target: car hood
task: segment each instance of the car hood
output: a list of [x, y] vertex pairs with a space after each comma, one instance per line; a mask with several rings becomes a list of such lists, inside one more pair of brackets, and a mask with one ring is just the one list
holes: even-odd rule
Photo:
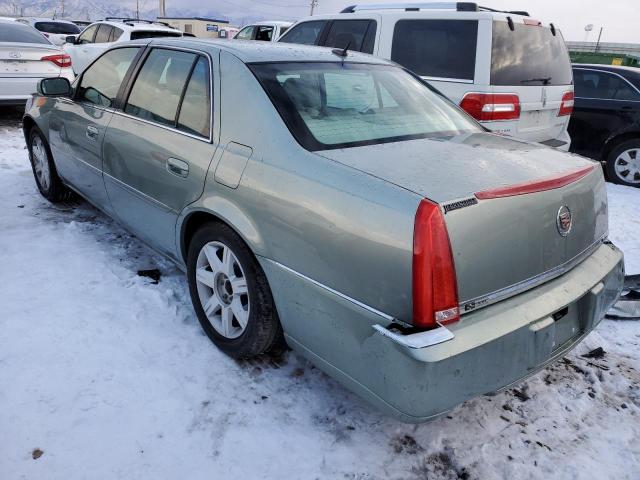
[[523, 183], [567, 172], [591, 165], [592, 161], [576, 155], [566, 153], [541, 145], [517, 140], [491, 133], [475, 133], [451, 137], [422, 139], [316, 152], [317, 154], [390, 182], [439, 203], [472, 196], [476, 192], [499, 187]]

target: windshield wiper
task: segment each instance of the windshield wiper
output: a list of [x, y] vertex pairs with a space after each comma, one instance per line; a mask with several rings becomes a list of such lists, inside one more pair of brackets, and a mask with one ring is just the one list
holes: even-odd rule
[[544, 77], [542, 78], [534, 78], [526, 80], [521, 80], [520, 83], [521, 83], [541, 82], [543, 86], [544, 85], [549, 85], [549, 83], [552, 79], [552, 77]]

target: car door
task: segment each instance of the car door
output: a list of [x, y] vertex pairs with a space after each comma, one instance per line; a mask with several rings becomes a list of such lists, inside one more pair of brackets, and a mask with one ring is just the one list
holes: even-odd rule
[[569, 133], [572, 139], [572, 151], [594, 158], [599, 159], [606, 141], [612, 136], [629, 129], [640, 112], [640, 92], [621, 76], [615, 73], [602, 70], [582, 68], [574, 68], [575, 99], [574, 109], [569, 126]]
[[50, 126], [50, 145], [60, 175], [77, 190], [100, 208], [110, 210], [102, 178], [102, 147], [105, 131], [112, 117], [117, 96], [123, 81], [135, 58], [141, 51], [141, 47], [133, 46], [108, 51], [86, 70], [74, 83], [74, 93], [71, 98], [58, 98], [58, 107], [52, 111]]
[[212, 130], [212, 87], [213, 71], [217, 71], [218, 59], [200, 52], [162, 47], [156, 47], [148, 50], [146, 57], [133, 75], [122, 110], [116, 111], [107, 131], [104, 142], [104, 176], [106, 189], [112, 206], [117, 216], [131, 231], [158, 250], [177, 259], [177, 247], [175, 243], [175, 227], [178, 214], [201, 195], [207, 171], [217, 146], [217, 136]]

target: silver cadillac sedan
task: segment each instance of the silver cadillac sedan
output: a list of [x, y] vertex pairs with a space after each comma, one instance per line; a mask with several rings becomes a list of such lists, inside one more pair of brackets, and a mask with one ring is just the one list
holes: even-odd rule
[[489, 133], [419, 78], [390, 62], [353, 52], [283, 44], [164, 39], [121, 44], [103, 54], [70, 85], [65, 79], [43, 79], [24, 116], [24, 131], [38, 189], [52, 203], [78, 193], [186, 271], [193, 306], [203, 329], [216, 346], [236, 359], [259, 355], [286, 344], [385, 412], [409, 422], [426, 421], [475, 396], [504, 389], [562, 356], [593, 330], [622, 291], [623, 256], [608, 240], [607, 200], [601, 167], [593, 161]]

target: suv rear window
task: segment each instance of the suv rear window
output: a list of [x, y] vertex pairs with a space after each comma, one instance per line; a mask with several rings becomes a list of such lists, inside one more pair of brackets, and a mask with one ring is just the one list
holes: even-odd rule
[[475, 71], [478, 22], [473, 20], [400, 20], [395, 24], [392, 47], [391, 59], [419, 75], [438, 78], [473, 80]]
[[491, 77], [491, 84], [501, 86], [554, 85], [570, 85], [572, 81], [572, 70], [568, 52], [561, 33], [557, 30], [555, 37], [548, 28], [515, 23], [513, 32], [509, 27], [508, 23], [503, 21], [493, 21]]
[[181, 33], [177, 32], [165, 31], [153, 31], [140, 30], [136, 31], [132, 31], [130, 35], [130, 39], [133, 40], [150, 38], [173, 37], [182, 37]]
[[80, 29], [76, 25], [63, 22], [36, 22], [34, 26], [37, 30], [48, 33], [55, 34], [61, 34], [72, 35], [80, 33]]

